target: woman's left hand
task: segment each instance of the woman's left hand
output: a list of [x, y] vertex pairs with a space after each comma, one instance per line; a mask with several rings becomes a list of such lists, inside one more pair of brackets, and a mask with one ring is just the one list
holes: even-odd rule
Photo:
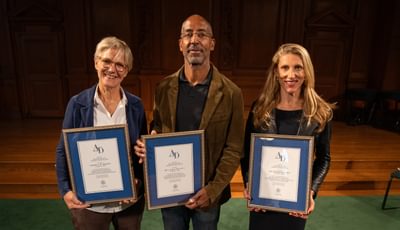
[[308, 217], [313, 211], [315, 207], [315, 202], [313, 197], [314, 193], [315, 192], [311, 190], [310, 192], [309, 207], [307, 211], [307, 213], [300, 213], [294, 212], [290, 212], [289, 215], [305, 219], [309, 218]]

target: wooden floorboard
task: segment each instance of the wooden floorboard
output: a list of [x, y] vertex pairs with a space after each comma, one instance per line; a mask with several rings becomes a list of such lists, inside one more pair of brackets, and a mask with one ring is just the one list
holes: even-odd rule
[[[342, 122], [334, 122], [332, 135], [331, 152], [332, 161], [330, 170], [320, 190], [319, 195], [380, 195], [384, 194], [390, 173], [400, 166], [400, 137], [399, 133], [378, 129], [368, 125], [349, 126]], [[0, 198], [57, 198], [56, 178], [54, 169], [55, 159], [55, 149], [59, 139], [62, 121], [58, 119], [39, 119], [35, 120], [0, 120], [0, 144], [2, 151], [0, 151]], [[234, 197], [242, 197], [243, 185], [239, 168], [232, 180], [232, 193]], [[394, 179], [390, 194], [400, 194], [400, 180]]]

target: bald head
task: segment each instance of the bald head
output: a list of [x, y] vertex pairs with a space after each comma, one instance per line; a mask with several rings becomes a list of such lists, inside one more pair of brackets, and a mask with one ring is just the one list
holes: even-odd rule
[[181, 31], [182, 35], [185, 31], [187, 27], [188, 28], [193, 27], [191, 26], [195, 24], [197, 25], [201, 25], [205, 31], [206, 32], [212, 36], [213, 36], [212, 28], [210, 23], [203, 17], [199, 15], [195, 14], [190, 16], [182, 23]]

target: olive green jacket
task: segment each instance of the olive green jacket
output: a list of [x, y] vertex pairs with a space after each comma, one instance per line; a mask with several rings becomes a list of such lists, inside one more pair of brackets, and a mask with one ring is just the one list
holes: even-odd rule
[[[242, 152], [244, 134], [243, 107], [243, 97], [240, 89], [235, 84], [222, 74], [212, 65], [213, 70], [207, 98], [202, 115], [199, 129], [204, 130], [205, 144], [205, 180], [206, 184], [205, 188], [209, 197], [212, 205], [221, 204], [227, 201], [230, 197], [230, 182], [239, 165]], [[163, 79], [156, 89], [154, 103], [153, 115], [154, 129], [159, 133], [164, 133], [175, 132], [176, 122], [176, 110], [179, 86], [179, 74], [183, 67], [175, 73]]]

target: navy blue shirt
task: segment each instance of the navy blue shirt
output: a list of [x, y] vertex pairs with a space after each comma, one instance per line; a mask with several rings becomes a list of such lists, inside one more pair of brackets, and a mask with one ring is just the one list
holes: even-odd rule
[[189, 83], [184, 74], [184, 70], [181, 71], [179, 75], [179, 89], [178, 96], [177, 109], [176, 116], [177, 114], [176, 123], [176, 131], [185, 131], [198, 130], [201, 121], [202, 113], [204, 108], [208, 93], [209, 86], [211, 81], [212, 71], [211, 67], [206, 79], [202, 82], [194, 86]]

